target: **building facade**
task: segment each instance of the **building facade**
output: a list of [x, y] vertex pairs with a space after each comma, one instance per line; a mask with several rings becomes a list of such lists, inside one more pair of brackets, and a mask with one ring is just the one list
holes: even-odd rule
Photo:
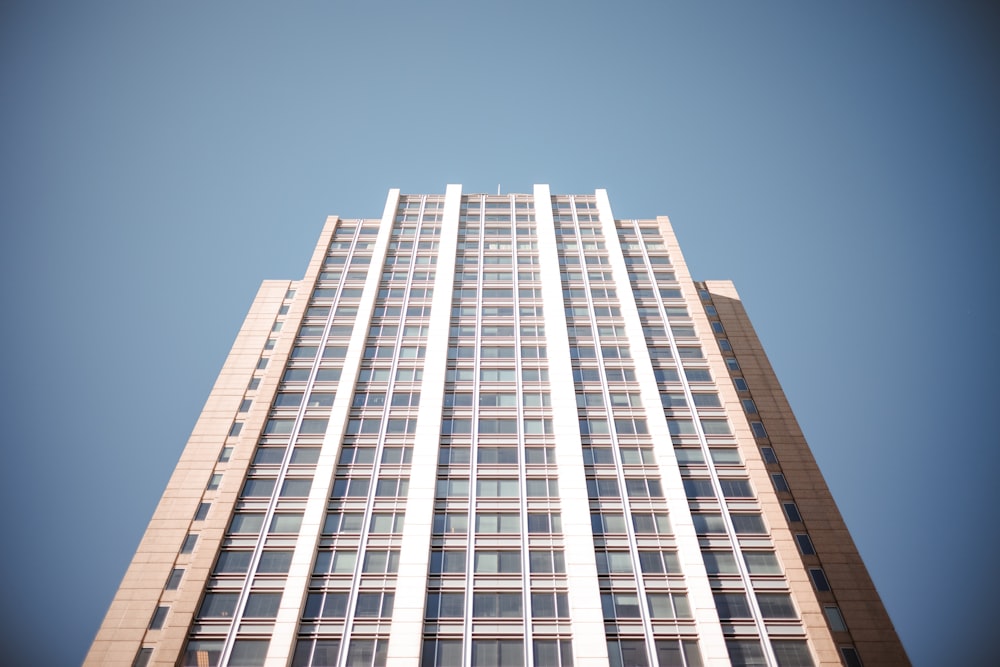
[[532, 194], [472, 195], [451, 184], [444, 195], [403, 195], [391, 189], [381, 219], [328, 219], [303, 280], [264, 282], [84, 664], [97, 666], [438, 667], [595, 667], [908, 665], [907, 657], [806, 444], [731, 282], [693, 282], [667, 219], [615, 220], [606, 191], [567, 197], [537, 185]]

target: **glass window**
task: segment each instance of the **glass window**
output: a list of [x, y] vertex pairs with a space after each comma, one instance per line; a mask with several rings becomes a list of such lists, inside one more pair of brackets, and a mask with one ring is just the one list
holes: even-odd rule
[[272, 519], [268, 533], [297, 533], [300, 529], [303, 516], [302, 514], [275, 514]]
[[555, 447], [524, 447], [524, 462], [529, 465], [551, 464], [556, 462], [556, 452]]
[[286, 447], [259, 447], [256, 451], [253, 461], [254, 465], [260, 466], [275, 465], [280, 465], [283, 460], [286, 451]]
[[526, 497], [530, 498], [537, 497], [558, 497], [558, 483], [557, 479], [548, 479], [530, 478], [526, 480]]
[[631, 517], [636, 534], [671, 534], [672, 530], [668, 515], [664, 513], [632, 513]]
[[155, 611], [148, 626], [150, 630], [154, 630], [161, 629], [164, 625], [170, 608], [166, 606], [158, 606]]
[[152, 656], [154, 649], [150, 647], [142, 647], [132, 663], [132, 667], [147, 667]]
[[743, 479], [733, 479], [723, 478], [719, 480], [723, 493], [726, 498], [752, 498], [754, 495], [749, 480]]
[[466, 550], [436, 550], [431, 552], [430, 565], [430, 574], [464, 574], [466, 569]]
[[660, 667], [703, 667], [703, 662], [696, 640], [656, 640], [656, 647], [657, 656]]
[[558, 593], [542, 592], [542, 593], [531, 593], [531, 616], [534, 618], [569, 618], [568, 598], [565, 593]]
[[477, 513], [476, 518], [476, 534], [503, 533], [520, 533], [520, 524], [519, 515], [514, 513]]
[[214, 473], [210, 478], [206, 490], [210, 491], [218, 489], [222, 479], [222, 473]]
[[731, 433], [730, 427], [728, 421], [724, 419], [702, 419], [701, 424], [703, 430], [706, 435], [730, 435]]
[[770, 620], [775, 619], [796, 619], [798, 616], [790, 595], [783, 593], [757, 593], [756, 596], [763, 618]]
[[772, 645], [779, 667], [814, 667], [814, 662], [805, 640], [772, 640]]
[[648, 606], [651, 617], [655, 619], [672, 619], [677, 618], [684, 619], [688, 619], [693, 617], [687, 596], [683, 594], [673, 593], [648, 593], [647, 598]]
[[639, 599], [637, 594], [633, 592], [601, 592], [602, 606], [605, 620], [610, 620], [636, 618], [640, 618], [640, 614]]
[[840, 651], [845, 663], [846, 667], [863, 667], [860, 657], [854, 647], [841, 647]]
[[737, 574], [738, 570], [735, 558], [732, 551], [704, 551], [702, 554], [707, 573], [711, 575], [728, 575]]
[[462, 478], [446, 478], [437, 480], [436, 487], [436, 498], [467, 498], [469, 494], [469, 483], [468, 479]]
[[251, 478], [246, 480], [241, 495], [242, 498], [269, 498], [273, 493], [276, 481], [274, 478]]
[[713, 463], [718, 466], [727, 465], [741, 465], [742, 461], [738, 449], [734, 448], [723, 448], [713, 447], [710, 452]]
[[631, 555], [628, 551], [597, 551], [595, 554], [596, 558], [597, 570], [599, 574], [622, 574], [633, 573]]
[[750, 574], [755, 575], [780, 575], [782, 572], [780, 564], [776, 555], [774, 552], [753, 551], [746, 551], [743, 555]]
[[736, 530], [736, 535], [763, 535], [767, 533], [767, 529], [764, 525], [764, 518], [758, 514], [732, 514], [730, 517]]
[[248, 551], [222, 551], [219, 555], [214, 572], [216, 574], [243, 574], [248, 571], [252, 553]]
[[243, 613], [243, 617], [254, 618], [275, 618], [277, 613], [281, 597], [281, 593], [267, 593], [253, 592], [248, 596], [246, 606]]
[[175, 590], [178, 588], [183, 577], [184, 571], [183, 569], [173, 569], [169, 578], [165, 586], [165, 590]]
[[518, 451], [517, 447], [489, 447], [481, 446], [477, 448], [478, 463], [483, 464], [516, 464], [518, 461]]
[[316, 562], [313, 569], [313, 573], [318, 575], [331, 574], [353, 574], [355, 569], [357, 552], [340, 550], [341, 551], [320, 551], [317, 555]]
[[351, 639], [345, 667], [385, 667], [387, 656], [388, 640], [382, 639]]
[[521, 555], [519, 551], [477, 551], [475, 555], [475, 573], [500, 573], [509, 574], [521, 572]]
[[291, 563], [292, 555], [292, 551], [284, 550], [279, 551], [273, 550], [263, 551], [257, 568], [257, 572], [263, 574], [283, 574], [288, 572]]
[[626, 533], [625, 517], [620, 513], [600, 512], [602, 513], [591, 513], [592, 527], [594, 534], [605, 534]]
[[188, 642], [184, 655], [183, 662], [183, 667], [202, 667], [205, 665], [212, 667], [217, 667], [220, 661], [224, 643], [222, 640], [201, 640], [191, 639]]
[[449, 667], [462, 664], [463, 660], [462, 639], [424, 639], [420, 667]]
[[373, 513], [370, 527], [370, 531], [376, 533], [388, 533], [401, 532], [403, 527], [404, 517], [403, 512], [397, 513]]
[[433, 532], [439, 534], [459, 534], [468, 532], [468, 517], [465, 513], [445, 512], [440, 512], [435, 514], [433, 528]]
[[639, 552], [639, 560], [641, 569], [644, 574], [679, 574], [681, 571], [678, 555], [673, 551], [650, 551], [644, 550]]
[[716, 606], [720, 619], [724, 620], [750, 618], [751, 612], [748, 600], [744, 593], [713, 593]]
[[717, 408], [722, 406], [718, 395], [714, 393], [695, 393], [691, 395], [695, 406], [701, 408]]
[[377, 551], [367, 551], [365, 555], [363, 570], [364, 573], [387, 574], [395, 573], [398, 569], [399, 557], [399, 551]]
[[523, 639], [473, 639], [472, 644], [472, 667], [523, 667]]
[[229, 523], [229, 532], [232, 534], [258, 534], [264, 526], [264, 514], [252, 514], [245, 512], [237, 512]]
[[193, 521], [202, 521], [206, 518], [211, 507], [211, 503], [200, 503], [197, 509]]
[[607, 642], [609, 663], [610, 667], [649, 667], [648, 655], [647, 655], [645, 642], [642, 640], [610, 639]]
[[394, 599], [394, 593], [390, 592], [379, 591], [377, 592], [362, 592], [357, 595], [355, 611], [355, 618], [386, 618], [391, 617]]
[[464, 604], [465, 596], [464, 592], [428, 592], [425, 613], [426, 619], [453, 618], [464, 618], [465, 614], [465, 606]]
[[815, 550], [808, 534], [801, 533], [794, 535], [800, 551], [804, 555], [815, 555]]
[[280, 496], [284, 498], [287, 497], [308, 497], [312, 483], [312, 479], [293, 478], [289, 478], [284, 481], [281, 491]]
[[319, 461], [320, 447], [310, 447], [296, 446], [293, 450], [290, 462], [291, 465], [304, 465], [315, 464]]
[[847, 632], [847, 627], [842, 615], [838, 607], [834, 605], [824, 607], [824, 612], [832, 631], [837, 632]]
[[711, 497], [715, 497], [715, 492], [710, 479], [687, 478], [683, 480], [683, 485], [688, 498]]
[[560, 551], [538, 550], [532, 550], [529, 554], [529, 566], [531, 574], [565, 573], [565, 563], [564, 552]]
[[522, 593], [476, 592], [473, 596], [473, 616], [483, 618], [520, 618], [522, 614]]
[[235, 611], [239, 596], [239, 593], [216, 593], [210, 592], [205, 595], [198, 613], [198, 618], [232, 618]]
[[572, 645], [572, 641], [567, 639], [560, 640], [552, 639], [535, 639], [533, 642], [533, 650], [534, 664], [540, 667], [543, 665], [550, 667], [573, 667]]
[[729, 656], [732, 667], [765, 667], [768, 663], [764, 656], [763, 650], [758, 639], [727, 639], [726, 643]]
[[686, 378], [690, 382], [712, 382], [711, 372], [707, 369], [697, 369], [685, 368], [684, 370]]
[[180, 553], [184, 554], [188, 554], [192, 553], [194, 549], [197, 542], [198, 536], [195, 534], [188, 534], [185, 539], [181, 549]]
[[783, 503], [783, 508], [787, 517], [790, 522], [801, 522], [802, 518], [799, 512], [795, 503]]
[[308, 594], [303, 614], [303, 618], [344, 618], [346, 614], [348, 594], [344, 593], [322, 593], [318, 592]]
[[770, 475], [776, 491], [781, 492], [789, 492], [790, 490], [788, 485], [786, 479], [783, 474], [777, 473]]
[[820, 568], [810, 568], [809, 571], [810, 577], [817, 591], [830, 591], [831, 588], [824, 571]]
[[308, 639], [298, 639], [292, 661], [292, 667], [305, 667], [327, 665], [335, 665], [340, 646], [340, 641], [335, 639]]

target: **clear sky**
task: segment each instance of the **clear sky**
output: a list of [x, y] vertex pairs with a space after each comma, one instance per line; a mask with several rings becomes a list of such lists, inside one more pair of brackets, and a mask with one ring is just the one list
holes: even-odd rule
[[607, 188], [618, 217], [670, 216], [695, 279], [734, 279], [905, 646], [918, 667], [995, 665], [998, 578], [986, 568], [998, 554], [996, 495], [1000, 445], [991, 415], [998, 406], [997, 302], [1000, 207], [1000, 22], [989, 3], [949, 2], [372, 2], [63, 2], [6, 0], [0, 6], [0, 304], [4, 318], [1, 385], [6, 416], [0, 491], [7, 531], [0, 554], [0, 663], [39, 666], [76, 664], [82, 661], [262, 278], [300, 279], [326, 215], [378, 217], [390, 186], [414, 193], [440, 193], [452, 181], [471, 191], [529, 192], [536, 181], [564, 194]]

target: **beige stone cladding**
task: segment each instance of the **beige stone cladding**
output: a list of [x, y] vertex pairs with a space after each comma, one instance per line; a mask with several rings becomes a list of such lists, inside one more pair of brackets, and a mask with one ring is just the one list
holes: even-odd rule
[[[328, 218], [303, 281], [269, 280], [262, 283], [137, 550], [86, 657], [84, 666], [130, 667], [141, 649], [154, 649], [148, 665], [174, 665], [179, 661], [187, 634], [224, 535], [287, 358], [338, 219]], [[163, 629], [149, 629], [156, 608], [167, 608]], [[165, 589], [173, 571], [184, 570], [176, 589]], [[202, 503], [211, 503], [206, 516], [196, 522], [195, 517]], [[253, 400], [249, 412], [239, 413], [244, 399]], [[184, 546], [191, 535], [195, 541], [190, 553]], [[258, 378], [256, 389], [249, 389], [252, 378]], [[241, 422], [239, 434], [233, 432], [235, 422]], [[273, 349], [266, 350], [268, 339], [274, 340]], [[228, 449], [227, 460], [220, 460], [224, 448]]]
[[[778, 462], [765, 466], [757, 455], [754, 466], [754, 484], [761, 488], [771, 487], [770, 474], [784, 474], [790, 493], [768, 493], [767, 518], [773, 529], [780, 524], [782, 536], [776, 543], [793, 587], [793, 594], [803, 611], [803, 619], [811, 626], [826, 623], [822, 607], [838, 606], [848, 628], [847, 632], [831, 632], [837, 647], [854, 646], [864, 665], [893, 666], [910, 665], [909, 660], [801, 430], [733, 284], [728, 281], [707, 281], [706, 285], [758, 412]], [[822, 568], [832, 590], [816, 592], [808, 574], [810, 568]], [[795, 503], [803, 521], [789, 524], [780, 505], [782, 501]], [[801, 555], [792, 535], [808, 535], [816, 555]], [[747, 433], [745, 451], [758, 451], [753, 435]]]

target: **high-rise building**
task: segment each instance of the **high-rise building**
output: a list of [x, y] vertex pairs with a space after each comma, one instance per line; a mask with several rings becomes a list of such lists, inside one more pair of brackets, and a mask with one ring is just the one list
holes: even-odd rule
[[615, 220], [605, 191], [566, 197], [537, 185], [532, 194], [463, 194], [460, 186], [448, 186], [445, 195], [388, 195], [381, 219], [328, 219], [303, 280], [264, 281], [89, 654], [86, 665], [410, 667], [595, 667], [907, 665], [907, 658], [731, 282], [693, 282], [667, 219]]

